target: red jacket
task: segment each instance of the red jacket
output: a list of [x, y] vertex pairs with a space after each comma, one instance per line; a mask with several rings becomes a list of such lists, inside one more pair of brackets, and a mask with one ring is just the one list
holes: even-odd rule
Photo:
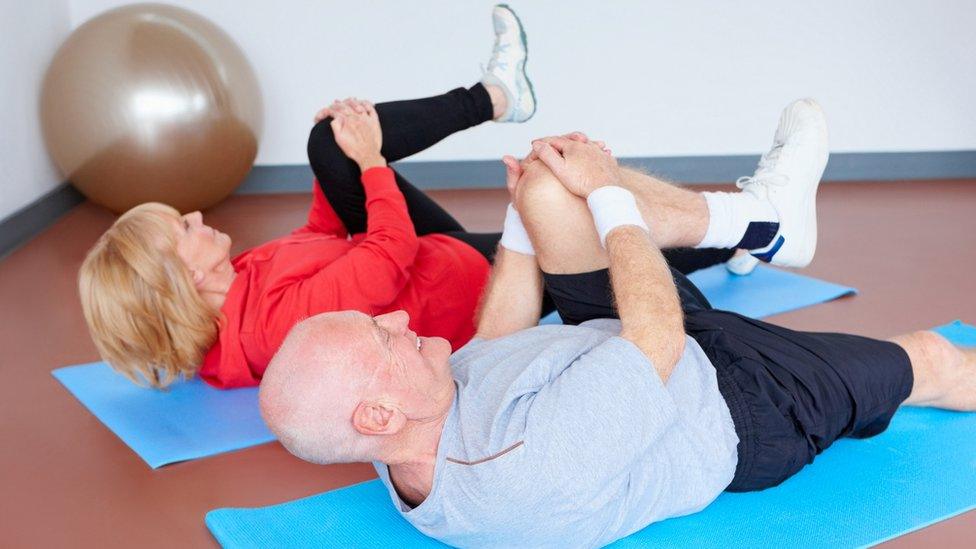
[[417, 237], [391, 168], [372, 168], [361, 175], [366, 194], [367, 232], [347, 239], [346, 230], [316, 183], [307, 225], [284, 237], [247, 251], [231, 260], [237, 274], [221, 309], [218, 340], [206, 355], [199, 374], [209, 384], [221, 388], [257, 385], [269, 362], [291, 327], [305, 318], [327, 311], [356, 310], [373, 315], [404, 309], [411, 315], [410, 328], [420, 334], [445, 337], [456, 350], [474, 335], [474, 312], [490, 268], [482, 255], [463, 242], [441, 234]]

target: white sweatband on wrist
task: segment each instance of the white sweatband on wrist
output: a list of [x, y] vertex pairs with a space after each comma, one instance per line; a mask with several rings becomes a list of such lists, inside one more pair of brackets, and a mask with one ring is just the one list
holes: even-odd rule
[[637, 206], [636, 200], [631, 192], [619, 186], [605, 186], [591, 192], [587, 198], [587, 204], [593, 216], [595, 226], [599, 236], [601, 244], [606, 248], [606, 237], [615, 228], [627, 225], [634, 225], [646, 231], [649, 230]]
[[525, 255], [535, 255], [535, 251], [527, 232], [522, 222], [519, 214], [512, 204], [509, 204], [507, 208], [503, 231], [500, 241], [500, 244], [507, 249]]

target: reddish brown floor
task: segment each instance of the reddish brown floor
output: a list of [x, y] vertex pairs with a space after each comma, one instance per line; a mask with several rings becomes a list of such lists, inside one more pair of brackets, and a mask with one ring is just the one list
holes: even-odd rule
[[[372, 469], [365, 465], [317, 467], [292, 458], [277, 443], [152, 470], [82, 407], [48, 373], [56, 367], [98, 359], [94, 347], [88, 339], [75, 290], [75, 276], [86, 249], [114, 218], [109, 213], [84, 203], [44, 233], [0, 263], [0, 370], [4, 377], [0, 389], [0, 547], [34, 547], [206, 547], [215, 545], [202, 520], [206, 511], [221, 506], [262, 506], [304, 496], [373, 477]], [[820, 193], [821, 245], [807, 273], [858, 287], [862, 294], [780, 316], [773, 320], [796, 329], [848, 331], [878, 337], [939, 324], [958, 317], [976, 323], [976, 181], [943, 181], [939, 182], [827, 184]], [[237, 251], [289, 231], [303, 221], [309, 197], [301, 195], [233, 197], [207, 214], [208, 222], [235, 237]], [[472, 230], [498, 230], [505, 200], [503, 191], [452, 191], [432, 193]], [[889, 542], [888, 547], [971, 547], [976, 524], [976, 511]]]

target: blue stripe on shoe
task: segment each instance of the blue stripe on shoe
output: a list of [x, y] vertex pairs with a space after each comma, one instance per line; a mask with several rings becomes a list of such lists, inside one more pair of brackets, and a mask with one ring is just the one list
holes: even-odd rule
[[754, 250], [767, 247], [773, 240], [779, 228], [779, 222], [750, 222], [742, 238], [735, 247], [739, 249]]
[[752, 253], [751, 255], [764, 262], [769, 263], [775, 255], [785, 242], [785, 238], [781, 235], [776, 241], [772, 248], [765, 252], [759, 253]]

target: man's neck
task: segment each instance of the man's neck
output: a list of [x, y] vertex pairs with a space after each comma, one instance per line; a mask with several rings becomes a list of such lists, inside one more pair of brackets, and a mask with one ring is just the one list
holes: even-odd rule
[[444, 426], [450, 409], [435, 420], [414, 425], [406, 439], [411, 443], [398, 449], [394, 454], [383, 460], [388, 466], [390, 479], [400, 498], [412, 507], [418, 506], [425, 500], [432, 490], [438, 450]]

